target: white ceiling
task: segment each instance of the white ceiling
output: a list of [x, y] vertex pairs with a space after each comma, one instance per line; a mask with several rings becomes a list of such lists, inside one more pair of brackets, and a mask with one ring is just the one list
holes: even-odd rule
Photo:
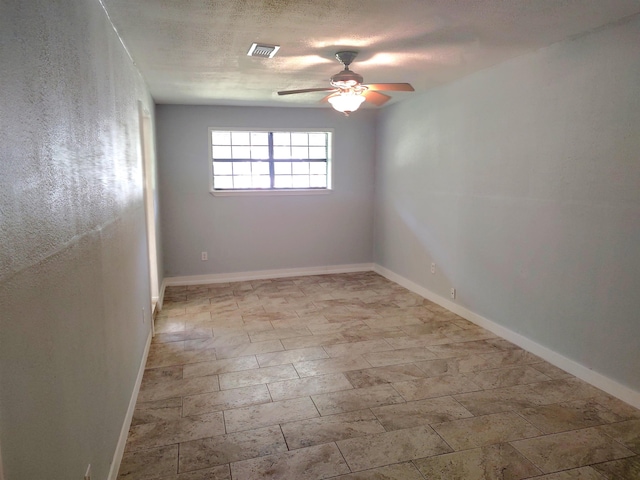
[[[123, 41], [148, 84], [156, 103], [305, 106], [318, 105], [322, 92], [279, 97], [275, 92], [288, 89], [328, 87], [328, 78], [343, 68], [334, 58], [335, 51], [348, 49], [360, 52], [351, 68], [365, 77], [365, 83], [408, 82], [419, 92], [456, 79], [508, 59], [639, 13], [640, 0], [101, 0]], [[282, 48], [272, 60], [245, 55], [253, 42], [277, 44]], [[406, 98], [412, 93], [392, 92], [395, 100]]]

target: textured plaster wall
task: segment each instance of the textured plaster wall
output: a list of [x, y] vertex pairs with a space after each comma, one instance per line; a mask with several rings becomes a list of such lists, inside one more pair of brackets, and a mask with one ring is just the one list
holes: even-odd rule
[[[162, 228], [165, 276], [198, 275], [362, 263], [372, 261], [374, 145], [375, 111], [362, 110], [347, 118], [331, 109], [301, 109], [158, 105], [156, 111], [158, 143], [158, 165], [161, 196]], [[209, 194], [209, 127], [271, 128], [334, 128], [333, 189], [329, 194], [319, 195], [216, 197]], [[207, 251], [209, 260], [203, 263], [200, 258], [201, 251]]]
[[[98, 1], [4, 0], [0, 5], [0, 123], [0, 440], [6, 480], [46, 479], [61, 480], [81, 479], [90, 463], [94, 479], [106, 479], [150, 329], [148, 261], [142, 197], [143, 186], [138, 117], [138, 99], [153, 113], [153, 107], [143, 82], [122, 47]], [[142, 322], [142, 308], [146, 309], [147, 320]]]
[[[375, 260], [381, 265], [447, 298], [450, 286], [457, 287], [457, 303], [633, 389], [640, 391], [640, 188], [640, 55], [640, 19], [636, 19], [532, 53], [385, 110], [379, 120], [376, 195]], [[438, 264], [438, 275], [430, 275], [430, 262]]]

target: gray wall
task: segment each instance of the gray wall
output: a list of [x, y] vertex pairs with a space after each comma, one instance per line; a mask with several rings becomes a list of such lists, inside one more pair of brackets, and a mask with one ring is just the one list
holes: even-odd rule
[[[375, 262], [447, 298], [449, 287], [457, 287], [459, 304], [629, 387], [640, 389], [640, 160], [640, 20], [637, 19], [532, 53], [384, 110], [378, 123], [377, 139]], [[432, 260], [439, 266], [437, 276], [428, 271]]]
[[[157, 105], [156, 110], [158, 149], [158, 172], [161, 196], [162, 228], [165, 274], [171, 276], [214, 274], [263, 270], [348, 264], [372, 261], [372, 231], [375, 112], [363, 110], [346, 117], [330, 109], [286, 108], [260, 108]], [[280, 128], [334, 128], [333, 191], [325, 195], [215, 197], [209, 194], [209, 127]], [[199, 257], [202, 251], [207, 251], [209, 260], [203, 263]]]
[[[0, 439], [6, 480], [46, 479], [63, 480], [82, 479], [89, 462], [95, 479], [106, 479], [130, 399], [150, 327], [149, 314], [150, 299], [137, 102], [141, 99], [153, 114], [153, 107], [144, 85], [112, 29], [98, 1], [4, 0], [0, 8], [0, 84], [2, 88], [0, 115]], [[142, 323], [142, 308], [148, 313], [146, 323]]]

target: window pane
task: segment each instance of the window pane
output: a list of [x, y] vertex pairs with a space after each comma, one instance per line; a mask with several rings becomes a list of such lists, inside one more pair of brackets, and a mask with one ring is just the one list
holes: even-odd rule
[[294, 175], [293, 178], [293, 188], [309, 188], [310, 185], [309, 176], [305, 175]]
[[292, 188], [292, 176], [290, 175], [276, 175], [274, 178], [274, 184], [275, 188]]
[[268, 146], [252, 146], [251, 149], [251, 158], [254, 159], [268, 159], [269, 157], [269, 150]]
[[233, 162], [233, 174], [236, 175], [251, 175], [251, 163], [249, 162]]
[[228, 132], [212, 131], [212, 144], [215, 145], [230, 145], [231, 143], [231, 132]]
[[310, 147], [309, 150], [309, 158], [314, 159], [325, 159], [326, 157], [326, 148], [324, 147]]
[[232, 166], [231, 162], [213, 162], [213, 167], [214, 175], [231, 175], [232, 173]]
[[251, 188], [252, 184], [252, 177], [250, 176], [235, 176], [233, 177], [232, 177], [234, 181], [234, 187], [237, 188], [243, 189], [247, 189]]
[[229, 146], [212, 146], [212, 158], [217, 159], [227, 159], [231, 158], [231, 147]]
[[232, 132], [232, 144], [235, 145], [250, 145], [250, 132]]
[[250, 147], [246, 146], [235, 146], [235, 144], [232, 148], [232, 158], [235, 159], [247, 159], [251, 158], [250, 153], [251, 155], [251, 151]]
[[301, 159], [308, 159], [309, 157], [308, 147], [292, 147], [292, 158]]
[[274, 145], [278, 145], [280, 146], [285, 145], [289, 145], [291, 144], [290, 133], [288, 132], [274, 132], [273, 135], [273, 141]]
[[325, 146], [327, 142], [326, 143], [326, 138], [327, 138], [325, 133], [310, 133], [309, 136], [309, 145], [314, 146]]
[[276, 175], [283, 174], [291, 174], [291, 162], [274, 162], [274, 171]]
[[306, 133], [292, 133], [291, 136], [291, 143], [292, 145], [303, 146], [307, 146], [308, 144], [308, 134]]
[[309, 162], [292, 162], [292, 173], [295, 174], [309, 174]]
[[310, 178], [310, 187], [315, 188], [326, 188], [327, 186], [326, 175], [311, 175]]
[[274, 158], [277, 159], [287, 159], [291, 158], [291, 156], [290, 147], [286, 146], [288, 147], [274, 147]]
[[255, 176], [255, 174], [252, 178], [253, 186], [253, 188], [256, 188], [267, 189], [271, 187], [270, 177], [267, 175], [263, 175]]
[[233, 187], [233, 177], [229, 176], [215, 176], [214, 179], [214, 188], [217, 189], [232, 189]]
[[267, 162], [252, 162], [252, 174], [255, 175], [269, 175], [269, 163]]
[[326, 163], [324, 162], [310, 162], [310, 173], [313, 174], [326, 174]]
[[251, 145], [268, 145], [268, 132], [251, 132]]

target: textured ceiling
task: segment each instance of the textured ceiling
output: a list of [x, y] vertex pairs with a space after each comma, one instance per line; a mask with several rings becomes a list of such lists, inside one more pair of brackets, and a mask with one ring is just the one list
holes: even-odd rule
[[[147, 82], [157, 103], [306, 106], [317, 105], [323, 94], [315, 93], [278, 97], [275, 91], [302, 88], [328, 87], [328, 78], [342, 69], [334, 57], [336, 51], [350, 49], [360, 52], [351, 68], [365, 77], [365, 83], [409, 82], [420, 92], [511, 58], [616, 21], [640, 12], [640, 0], [134, 0], [102, 0], [104, 7]], [[253, 42], [277, 44], [282, 48], [272, 60], [245, 55]], [[395, 100], [406, 98], [412, 93], [392, 92]]]

